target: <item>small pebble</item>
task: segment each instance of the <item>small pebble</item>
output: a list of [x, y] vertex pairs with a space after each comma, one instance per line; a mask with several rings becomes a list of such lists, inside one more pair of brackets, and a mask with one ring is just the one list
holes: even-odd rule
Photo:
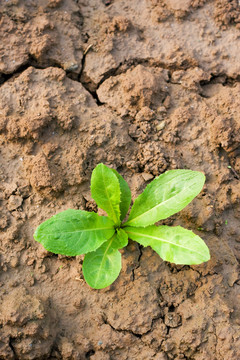
[[23, 198], [21, 196], [17, 195], [12, 195], [9, 197], [8, 204], [8, 210], [11, 211], [18, 209], [22, 204], [23, 200]]
[[147, 181], [151, 180], [154, 176], [151, 174], [143, 172], [144, 173], [141, 173], [142, 176], [145, 181]]

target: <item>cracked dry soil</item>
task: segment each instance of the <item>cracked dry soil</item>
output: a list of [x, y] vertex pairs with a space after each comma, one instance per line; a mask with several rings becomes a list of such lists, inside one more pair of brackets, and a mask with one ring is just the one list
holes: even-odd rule
[[[127, 360], [240, 360], [240, 282], [239, 271], [240, 249], [240, 145], [240, 9], [238, 0], [162, 0], [5, 0], [0, 2], [0, 272], [0, 360], [56, 359]], [[135, 198], [152, 178], [169, 169], [186, 168], [202, 171], [206, 174], [206, 184], [200, 195], [185, 209], [164, 222], [171, 225], [182, 225], [196, 232], [207, 242], [211, 252], [211, 261], [198, 266], [178, 266], [164, 262], [149, 248], [142, 248], [132, 241], [122, 252], [122, 271], [116, 282], [108, 288], [100, 291], [90, 289], [82, 279], [82, 256], [70, 258], [49, 253], [33, 240], [33, 231], [39, 223], [58, 212], [70, 208], [98, 211], [89, 193], [89, 183], [92, 170], [100, 161], [119, 170], [129, 183]]]

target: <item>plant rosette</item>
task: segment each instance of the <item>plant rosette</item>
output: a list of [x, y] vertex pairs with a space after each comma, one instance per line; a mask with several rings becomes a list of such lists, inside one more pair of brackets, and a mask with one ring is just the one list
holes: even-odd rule
[[89, 286], [96, 289], [102, 289], [113, 283], [117, 278], [121, 270], [121, 254], [119, 250], [127, 246], [129, 238], [145, 247], [150, 246], [163, 260], [178, 264], [191, 265], [203, 263], [210, 259], [209, 250], [204, 241], [191, 231], [179, 226], [170, 227], [165, 225], [156, 226], [155, 223], [168, 217], [180, 211], [188, 205], [201, 191], [205, 181], [205, 176], [201, 172], [189, 170], [170, 170], [155, 178], [136, 199], [131, 209], [128, 219], [124, 222], [131, 203], [131, 192], [127, 183], [117, 171], [101, 163], [96, 166], [91, 177], [91, 194], [97, 205], [109, 215], [100, 217], [97, 213], [80, 210], [69, 209], [55, 215], [38, 226], [34, 234], [35, 240], [41, 243], [45, 249], [53, 253], [71, 256], [85, 254], [82, 268], [84, 277]]

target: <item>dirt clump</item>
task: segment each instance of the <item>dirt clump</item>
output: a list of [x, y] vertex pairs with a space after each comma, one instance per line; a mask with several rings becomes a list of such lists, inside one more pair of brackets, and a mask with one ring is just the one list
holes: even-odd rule
[[56, 331], [53, 326], [54, 322], [54, 312], [49, 309], [49, 303], [28, 293], [26, 289], [22, 287], [12, 288], [12, 292], [1, 301], [0, 310], [0, 322], [2, 327], [4, 327], [4, 338], [8, 337], [9, 346], [5, 345], [0, 351], [1, 358], [15, 359], [16, 357], [19, 359], [36, 359], [44, 356], [47, 357], [50, 355], [55, 337]]
[[150, 69], [138, 64], [134, 69], [130, 69], [125, 73], [108, 79], [101, 85], [97, 91], [97, 93], [101, 102], [106, 103], [112, 108], [116, 109], [116, 110], [124, 108], [125, 112], [120, 114], [123, 115], [129, 114], [131, 116], [135, 116], [137, 111], [139, 111], [144, 107], [152, 108], [155, 105], [163, 102], [167, 94], [166, 80], [168, 79], [167, 71], [160, 69]]
[[216, 1], [215, 16], [215, 20], [225, 29], [226, 29], [228, 25], [235, 25], [238, 30], [240, 27], [240, 15], [239, 2], [236, 0], [230, 1], [222, 0], [218, 0]]
[[21, 1], [9, 1], [1, 2], [0, 7], [1, 16], [0, 21], [0, 35], [2, 40], [0, 47], [1, 62], [0, 63], [0, 73], [9, 74], [30, 63], [37, 63], [42, 66], [58, 64], [63, 68], [68, 71], [79, 73], [81, 69], [81, 61], [83, 54], [83, 43], [81, 30], [82, 20], [81, 14], [78, 7], [74, 1], [44, 1]]

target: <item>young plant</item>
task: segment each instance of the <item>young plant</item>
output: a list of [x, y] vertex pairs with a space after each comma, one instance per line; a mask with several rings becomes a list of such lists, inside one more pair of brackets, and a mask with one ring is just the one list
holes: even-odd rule
[[178, 264], [192, 265], [208, 261], [210, 257], [208, 248], [202, 239], [192, 232], [179, 226], [171, 227], [165, 225], [155, 226], [156, 222], [165, 219], [181, 210], [193, 200], [200, 193], [205, 181], [205, 177], [201, 172], [188, 170], [170, 170], [154, 179], [134, 202], [127, 221], [123, 222], [129, 209], [131, 198], [131, 192], [127, 183], [117, 171], [109, 168], [103, 164], [98, 164], [93, 171], [91, 179], [91, 193], [98, 206], [107, 213], [108, 217], [91, 212], [70, 209], [55, 215], [38, 226], [34, 234], [34, 239], [44, 245], [45, 249], [54, 253], [72, 256], [86, 254], [83, 263], [83, 274], [86, 281], [92, 288], [99, 289], [107, 287], [117, 279], [121, 269], [121, 254], [118, 250], [128, 245], [128, 237], [144, 246], [149, 246], [158, 253], [163, 260]]

